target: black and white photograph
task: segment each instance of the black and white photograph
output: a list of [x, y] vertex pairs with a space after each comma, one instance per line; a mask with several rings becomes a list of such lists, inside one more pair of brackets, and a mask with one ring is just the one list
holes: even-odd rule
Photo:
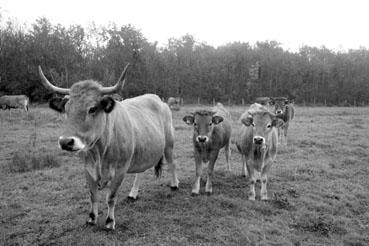
[[364, 0], [156, 0], [65, 0], [61, 1], [33, 0], [0, 0], [0, 245], [8, 246], [41, 245], [62, 245], [93, 246], [107, 245], [210, 246], [289, 246], [369, 246], [369, 2]]

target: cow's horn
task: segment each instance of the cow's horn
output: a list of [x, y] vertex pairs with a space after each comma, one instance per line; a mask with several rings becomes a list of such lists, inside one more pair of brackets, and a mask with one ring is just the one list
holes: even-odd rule
[[39, 74], [41, 78], [41, 81], [45, 88], [49, 89], [49, 90], [62, 94], [69, 94], [70, 90], [71, 89], [57, 87], [52, 84], [48, 80], [45, 76], [42, 71], [41, 66], [38, 66]]
[[125, 83], [125, 79], [127, 70], [130, 64], [128, 63], [125, 67], [120, 77], [115, 85], [110, 87], [105, 87], [101, 89], [102, 94], [111, 94], [121, 90], [123, 87]]

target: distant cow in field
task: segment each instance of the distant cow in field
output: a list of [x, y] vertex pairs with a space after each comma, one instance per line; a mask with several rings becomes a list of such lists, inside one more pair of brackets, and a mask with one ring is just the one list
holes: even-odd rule
[[194, 149], [194, 155], [196, 167], [196, 180], [193, 186], [192, 193], [194, 195], [198, 195], [200, 190], [200, 182], [202, 171], [202, 162], [207, 163], [208, 161], [208, 172], [206, 185], [205, 189], [206, 193], [211, 194], [212, 192], [212, 183], [214, 166], [221, 148], [224, 148], [227, 166], [227, 169], [230, 170], [229, 156], [230, 154], [231, 118], [229, 113], [220, 102], [211, 110], [200, 110], [184, 117], [183, 120], [186, 124], [193, 125], [194, 129], [192, 138]]
[[113, 87], [104, 87], [92, 80], [81, 81], [73, 84], [71, 88], [60, 88], [51, 84], [44, 75], [39, 66], [39, 72], [43, 85], [47, 88], [60, 94], [67, 94], [71, 97], [66, 101], [60, 98], [50, 100], [50, 107], [59, 112], [65, 112], [67, 116], [65, 133], [59, 137], [58, 145], [61, 149], [73, 152], [78, 152], [85, 162], [85, 174], [90, 191], [91, 207], [88, 220], [88, 224], [96, 224], [98, 215], [97, 190], [108, 189], [107, 198], [108, 212], [105, 224], [107, 229], [115, 229], [115, 222], [114, 211], [117, 198], [117, 192], [124, 178], [127, 173], [136, 173], [135, 179], [129, 197], [136, 200], [138, 193], [141, 173], [154, 166], [157, 176], [161, 172], [164, 156], [167, 161], [172, 176], [170, 186], [175, 190], [178, 186], [178, 181], [176, 173], [176, 167], [173, 161], [174, 131], [171, 112], [167, 104], [163, 103], [157, 95], [148, 94], [118, 102], [109, 95], [121, 90], [124, 85], [128, 64], [117, 82]]
[[278, 134], [279, 138], [278, 139], [280, 143], [285, 143], [283, 144], [287, 145], [287, 135], [290, 121], [294, 118], [295, 112], [293, 105], [292, 106], [293, 101], [285, 97], [272, 97], [270, 103], [272, 105], [274, 105], [274, 113], [285, 122], [284, 123], [279, 129], [278, 127]]
[[10, 96], [5, 95], [0, 97], [0, 108], [4, 109], [19, 108], [24, 109], [27, 113], [29, 109], [29, 99], [27, 96], [23, 95], [8, 95]]
[[114, 93], [113, 95], [112, 93], [112, 98], [117, 101], [123, 101], [123, 97], [119, 94], [118, 93]]
[[174, 98], [176, 97], [169, 97], [168, 100], [168, 104], [170, 108], [171, 109], [176, 111], [180, 110], [180, 98], [178, 97]]
[[268, 97], [258, 97], [255, 99], [255, 103], [256, 103], [260, 104], [264, 106], [268, 106], [270, 101], [270, 98]]
[[270, 168], [275, 159], [277, 152], [277, 143], [278, 139], [277, 132], [277, 127], [284, 122], [277, 118], [273, 113], [269, 112], [266, 108], [259, 104], [255, 103], [250, 106], [249, 110], [242, 115], [240, 119], [243, 125], [242, 125], [236, 138], [236, 146], [242, 156], [243, 168], [244, 176], [248, 171], [250, 182], [250, 191], [249, 200], [255, 200], [255, 185], [257, 178], [257, 173], [260, 174], [261, 184], [261, 200], [268, 200], [267, 191], [267, 176]]

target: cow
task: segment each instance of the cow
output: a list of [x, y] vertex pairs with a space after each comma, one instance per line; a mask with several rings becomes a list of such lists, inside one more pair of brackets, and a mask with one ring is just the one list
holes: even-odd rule
[[220, 149], [224, 148], [227, 166], [227, 169], [230, 170], [229, 156], [230, 154], [231, 118], [229, 113], [221, 103], [219, 103], [210, 110], [199, 110], [183, 117], [183, 121], [188, 125], [193, 125], [193, 135], [192, 139], [194, 150], [194, 154], [196, 169], [196, 179], [192, 189], [192, 195], [195, 196], [199, 194], [200, 188], [200, 182], [202, 171], [202, 162], [207, 163], [208, 161], [208, 172], [205, 190], [207, 194], [212, 194], [212, 183], [214, 166], [218, 156]]
[[168, 104], [170, 108], [171, 109], [176, 111], [180, 110], [180, 98], [178, 97], [174, 98], [176, 97], [169, 97], [168, 100]]
[[273, 110], [270, 104], [271, 98], [269, 97], [257, 97], [254, 102], [259, 104], [265, 107], [266, 108], [268, 109], [266, 110], [272, 111], [273, 111]]
[[25, 95], [5, 95], [0, 97], [0, 108], [5, 109], [17, 108], [21, 108], [28, 112], [29, 108], [29, 98]]
[[255, 103], [256, 103], [260, 104], [264, 106], [268, 106], [270, 101], [270, 98], [268, 97], [258, 97], [255, 99]]
[[260, 174], [261, 184], [261, 200], [268, 200], [267, 189], [267, 176], [270, 168], [275, 159], [277, 152], [277, 140], [278, 142], [277, 127], [284, 122], [271, 112], [270, 112], [262, 105], [255, 103], [250, 106], [249, 110], [242, 114], [240, 120], [242, 124], [236, 138], [236, 145], [238, 150], [242, 156], [243, 172], [245, 176], [249, 175], [250, 185], [250, 194], [248, 198], [250, 200], [255, 200], [256, 195], [255, 192], [255, 185], [257, 178], [257, 174]]
[[116, 93], [112, 95], [112, 98], [117, 101], [122, 101], [123, 99], [123, 98], [120, 94]]
[[274, 113], [285, 122], [285, 123], [278, 128], [279, 143], [283, 143], [287, 146], [287, 135], [290, 121], [293, 120], [295, 112], [294, 108], [292, 104], [293, 102], [294, 101], [285, 97], [272, 97], [270, 101], [270, 105], [274, 105]]
[[59, 137], [58, 144], [61, 149], [72, 152], [78, 152], [85, 164], [85, 174], [90, 192], [91, 207], [87, 223], [92, 225], [96, 224], [98, 214], [97, 191], [105, 188], [108, 190], [106, 198], [108, 209], [105, 225], [107, 229], [114, 230], [116, 225], [114, 214], [115, 205], [117, 201], [117, 192], [126, 174], [131, 173], [136, 174], [132, 188], [129, 194], [129, 198], [136, 199], [138, 194], [141, 173], [154, 166], [157, 176], [161, 173], [164, 156], [168, 163], [171, 176], [171, 189], [178, 189], [178, 181], [176, 171], [176, 166], [173, 159], [174, 131], [171, 112], [167, 104], [163, 103], [157, 95], [147, 94], [118, 102], [109, 95], [121, 90], [125, 83], [125, 78], [128, 66], [127, 64], [116, 84], [110, 87], [104, 87], [95, 81], [89, 80], [81, 81], [74, 84], [69, 88], [60, 88], [53, 85], [46, 78], [39, 65], [39, 74], [43, 85], [50, 90], [63, 94], [67, 94], [71, 96], [67, 102], [63, 102], [59, 99], [51, 99], [50, 107], [59, 112], [65, 112], [67, 116], [65, 133]]

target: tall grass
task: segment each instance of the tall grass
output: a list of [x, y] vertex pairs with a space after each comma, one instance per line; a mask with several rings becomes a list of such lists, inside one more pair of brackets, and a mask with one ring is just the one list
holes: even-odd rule
[[60, 163], [55, 154], [46, 149], [42, 143], [38, 133], [39, 129], [39, 125], [44, 121], [42, 117], [37, 116], [36, 117], [34, 113], [27, 116], [30, 120], [32, 120], [34, 125], [33, 130], [29, 137], [28, 142], [23, 146], [17, 149], [13, 154], [13, 156], [10, 162], [8, 162], [8, 170], [11, 172], [16, 173], [42, 169], [46, 168], [59, 167]]

